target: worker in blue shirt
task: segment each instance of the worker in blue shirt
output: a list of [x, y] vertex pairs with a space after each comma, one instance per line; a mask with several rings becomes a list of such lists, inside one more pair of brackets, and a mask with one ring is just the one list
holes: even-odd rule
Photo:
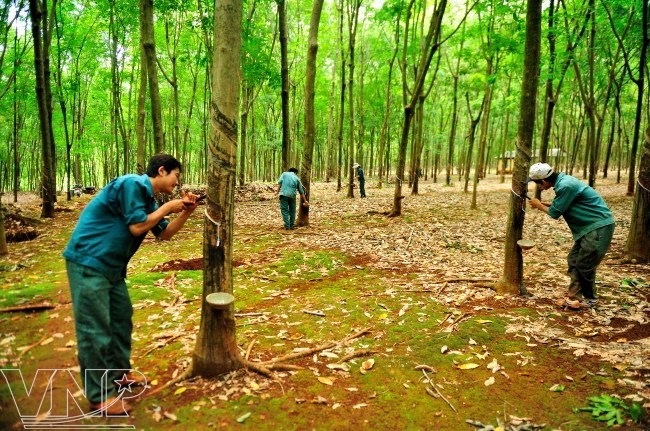
[[292, 167], [287, 171], [282, 173], [278, 180], [278, 187], [275, 196], [279, 196], [280, 208], [284, 225], [284, 229], [291, 230], [295, 229], [296, 207], [296, 194], [300, 195], [303, 206], [308, 207], [309, 203], [306, 197], [305, 190], [300, 180], [297, 175], [299, 169]]
[[546, 213], [552, 218], [557, 219], [562, 216], [571, 230], [574, 244], [568, 256], [568, 270], [571, 280], [568, 291], [568, 298], [558, 303], [577, 309], [580, 305], [579, 300], [584, 298], [586, 305], [592, 305], [596, 303], [597, 294], [595, 285], [596, 269], [608, 250], [613, 236], [615, 222], [611, 211], [607, 206], [601, 196], [593, 189], [575, 177], [562, 173], [554, 172], [550, 165], [543, 163], [536, 163], [530, 167], [529, 174], [530, 180], [534, 181], [541, 190], [554, 189], [556, 195], [551, 204], [543, 203], [537, 199], [531, 199], [531, 206]]
[[[168, 240], [181, 228], [196, 208], [197, 195], [183, 193], [183, 198], [171, 200], [159, 207], [154, 198], [155, 193], [171, 194], [178, 183], [181, 170], [180, 162], [168, 154], [157, 154], [150, 159], [146, 175], [125, 175], [111, 181], [84, 209], [63, 254], [65, 258], [72, 299], [79, 361], [87, 398], [91, 405], [91, 411], [99, 411], [113, 415], [127, 414], [132, 407], [120, 398], [121, 392], [112, 386], [113, 381], [129, 374], [131, 370], [130, 358], [133, 310], [125, 281], [127, 264], [150, 230], [160, 240]], [[172, 212], [179, 214], [170, 222], [163, 218]], [[144, 379], [133, 377], [132, 382]]]

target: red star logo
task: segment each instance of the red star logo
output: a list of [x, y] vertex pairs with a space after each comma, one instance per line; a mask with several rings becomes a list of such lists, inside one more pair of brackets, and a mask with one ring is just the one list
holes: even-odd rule
[[132, 393], [131, 386], [134, 382], [135, 384], [135, 380], [130, 380], [125, 372], [120, 380], [114, 380], [115, 383], [119, 385], [118, 389], [118, 393], [120, 393], [127, 390]]

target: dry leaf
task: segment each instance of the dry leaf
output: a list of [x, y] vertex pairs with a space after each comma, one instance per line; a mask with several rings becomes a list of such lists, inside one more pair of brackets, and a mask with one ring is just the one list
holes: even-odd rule
[[458, 364], [457, 368], [465, 370], [474, 369], [479, 367], [479, 365], [474, 363], [467, 363], [459, 365]]
[[490, 386], [495, 383], [495, 378], [492, 376], [488, 378], [484, 383], [485, 386]]
[[366, 369], [364, 370], [369, 370], [372, 368], [373, 368], [375, 361], [373, 358], [367, 360], [362, 363], [361, 368]]
[[42, 346], [46, 346], [45, 345], [49, 344], [54, 341], [54, 338], [52, 337], [50, 337], [48, 338], [39, 344]]
[[181, 394], [187, 390], [187, 388], [185, 387], [181, 387], [177, 389], [174, 393], [174, 395], [178, 395]]
[[357, 404], [353, 406], [353, 409], [360, 409], [367, 406], [367, 404], [365, 403], [359, 403], [361, 404]]
[[332, 378], [326, 377], [321, 377], [323, 376], [317, 378], [322, 383], [331, 386], [333, 385], [334, 381]]
[[163, 412], [163, 415], [169, 419], [173, 421], [178, 421], [177, 416], [171, 413], [165, 412]]
[[480, 319], [478, 319], [474, 321], [480, 324], [485, 324], [492, 323], [492, 321], [490, 320]]
[[441, 353], [444, 354], [448, 351], [448, 346], [445, 345], [441, 347]]
[[162, 419], [162, 415], [159, 410], [155, 410], [152, 416], [155, 422], [160, 422]]

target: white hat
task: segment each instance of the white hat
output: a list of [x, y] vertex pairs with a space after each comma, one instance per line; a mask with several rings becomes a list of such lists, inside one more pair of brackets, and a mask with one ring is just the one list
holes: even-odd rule
[[355, 162], [353, 165], [353, 168], [357, 168], [361, 166], [359, 164]]
[[535, 163], [530, 167], [529, 174], [529, 180], [543, 180], [549, 177], [553, 173], [553, 169], [549, 164], [545, 163]]

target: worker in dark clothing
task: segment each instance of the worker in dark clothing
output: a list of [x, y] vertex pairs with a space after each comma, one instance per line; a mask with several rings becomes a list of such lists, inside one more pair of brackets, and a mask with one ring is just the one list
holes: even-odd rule
[[364, 172], [360, 165], [359, 164], [355, 162], [353, 166], [353, 167], [356, 171], [356, 175], [359, 183], [360, 195], [361, 199], [366, 197], [365, 188], [365, 179]]

